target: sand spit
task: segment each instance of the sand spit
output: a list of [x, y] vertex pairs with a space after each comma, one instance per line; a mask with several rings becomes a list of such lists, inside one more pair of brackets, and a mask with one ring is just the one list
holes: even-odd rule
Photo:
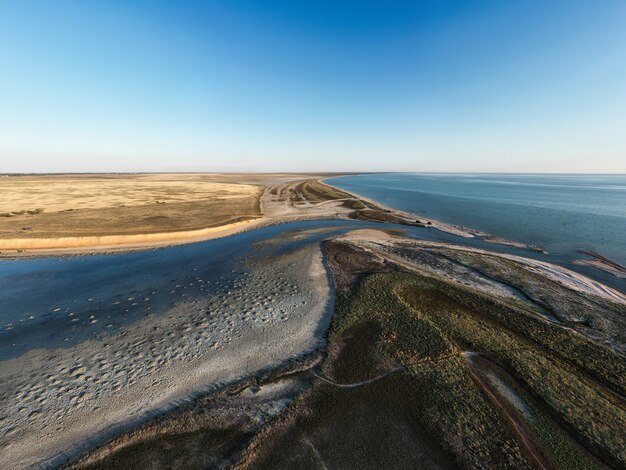
[[558, 327], [573, 331], [616, 351], [626, 352], [625, 320], [626, 296], [596, 281], [562, 267], [528, 258], [442, 243], [396, 237], [378, 230], [368, 229], [353, 231], [335, 239], [366, 253], [373, 259], [377, 259], [380, 267], [392, 267], [453, 284], [473, 295], [482, 294], [516, 307], [521, 307], [527, 312]]
[[330, 309], [328, 280], [319, 247], [309, 246], [289, 254], [255, 263], [255, 269], [224, 292], [217, 292], [204, 299], [176, 305], [163, 315], [150, 315], [116, 334], [86, 341], [68, 349], [32, 351], [21, 357], [0, 363], [0, 460], [5, 468], [31, 468], [40, 465], [55, 465], [171, 406], [200, 393], [218, 389], [228, 384], [303, 355], [319, 346]]
[[591, 257], [591, 259], [579, 260], [575, 260], [573, 264], [591, 266], [606, 272], [618, 278], [626, 278], [626, 268], [613, 260], [609, 259], [598, 253], [593, 251], [588, 251], [582, 250], [581, 253]]
[[[409, 212], [403, 211], [389, 207], [359, 194], [342, 189], [346, 193], [350, 195], [354, 198], [363, 201], [376, 207], [383, 211], [396, 214], [401, 217], [411, 220], [419, 219], [419, 223], [436, 229], [438, 230], [465, 238], [473, 238], [477, 236], [486, 236], [487, 234], [479, 231], [458, 225], [448, 223], [425, 217], [419, 216]], [[320, 183], [332, 188], [335, 188], [324, 181], [320, 180]]]
[[[345, 218], [352, 211], [341, 207], [342, 201], [330, 201], [316, 209], [309, 204], [304, 207], [295, 207], [290, 199], [277, 197], [273, 193], [276, 188], [289, 188], [309, 179], [284, 176], [276, 180], [271, 179], [263, 182], [274, 184], [266, 187], [259, 201], [262, 216], [195, 230], [175, 231], [121, 235], [80, 236], [47, 238], [24, 237], [16, 238], [0, 238], [0, 257], [14, 258], [91, 253], [105, 253], [134, 250], [191, 243], [224, 237], [261, 227], [299, 220], [333, 218]], [[238, 214], [231, 214], [235, 219]]]
[[465, 228], [429, 219], [417, 218], [414, 214], [389, 208], [361, 196], [337, 189], [317, 178], [297, 176], [286, 182], [284, 178], [275, 181], [269, 180], [259, 200], [261, 217], [247, 219], [212, 227], [195, 230], [148, 233], [141, 234], [58, 237], [52, 238], [21, 237], [0, 239], [0, 257], [9, 258], [124, 251], [143, 249], [197, 242], [218, 238], [265, 226], [295, 221], [328, 219], [345, 220], [357, 219], [371, 221], [396, 223], [419, 226], [427, 226], [449, 233], [468, 238], [486, 234]]
[[[609, 301], [626, 304], [626, 295], [593, 279], [560, 266], [547, 262], [510, 254], [491, 252], [480, 249], [431, 241], [402, 239], [402, 243], [413, 246], [445, 248], [498, 257], [514, 261], [532, 271], [537, 272], [554, 281], [572, 290], [600, 297]], [[372, 229], [353, 230], [341, 238], [355, 242], [380, 244], [389, 246], [401, 239], [382, 231]]]
[[[519, 242], [492, 235], [485, 232], [460, 225], [449, 223], [415, 214], [386, 206], [378, 202], [353, 192], [342, 189], [340, 190], [350, 195], [354, 198], [367, 203], [377, 208], [382, 211], [396, 215], [407, 220], [417, 220], [421, 225], [433, 228], [443, 232], [458, 236], [465, 238], [471, 238], [482, 237], [486, 242], [503, 245], [540, 252], [546, 252], [536, 245], [529, 245]], [[334, 189], [334, 187], [323, 180], [318, 182]]]

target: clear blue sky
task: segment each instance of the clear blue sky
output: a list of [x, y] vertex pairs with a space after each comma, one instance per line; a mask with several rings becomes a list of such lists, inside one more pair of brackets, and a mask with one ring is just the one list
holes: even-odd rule
[[0, 172], [39, 171], [318, 171], [322, 170], [423, 171], [626, 172], [626, 0], [584, 1], [454, 1], [450, 0], [378, 1], [139, 1], [19, 0], [0, 2]]

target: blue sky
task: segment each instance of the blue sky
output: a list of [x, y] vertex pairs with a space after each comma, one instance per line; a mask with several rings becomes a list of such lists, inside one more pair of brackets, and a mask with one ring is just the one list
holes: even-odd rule
[[0, 1], [0, 172], [61, 171], [416, 171], [583, 172], [626, 173], [626, 2], [622, 0], [588, 1], [324, 1], [125, 1], [22, 1]]

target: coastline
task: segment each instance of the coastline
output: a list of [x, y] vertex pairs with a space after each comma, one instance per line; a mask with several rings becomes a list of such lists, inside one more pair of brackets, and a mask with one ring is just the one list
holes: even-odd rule
[[[77, 236], [49, 238], [20, 238], [0, 239], [0, 259], [17, 259], [56, 256], [76, 256], [90, 254], [108, 254], [120, 252], [136, 251], [195, 243], [216, 239], [272, 225], [300, 220], [330, 219], [347, 220], [349, 211], [336, 206], [342, 201], [330, 199], [322, 203], [318, 203], [312, 212], [313, 204], [306, 205], [302, 210], [294, 210], [289, 205], [292, 201], [276, 201], [271, 192], [277, 188], [286, 189], [297, 184], [314, 181], [324, 185], [321, 178], [306, 178], [275, 185], [268, 184], [260, 195], [259, 202], [261, 209], [260, 217], [194, 230], [153, 232], [142, 234], [128, 234]], [[387, 209], [391, 212], [399, 214], [403, 212]], [[381, 206], [372, 200], [371, 205]], [[336, 191], [340, 189], [325, 185]], [[402, 213], [409, 218], [413, 215]]]
[[465, 238], [473, 238], [482, 237], [486, 242], [504, 245], [546, 253], [544, 250], [539, 247], [495, 236], [480, 230], [474, 229], [457, 224], [450, 223], [427, 217], [419, 216], [413, 213], [390, 207], [360, 194], [334, 186], [325, 182], [325, 181], [336, 177], [320, 179], [320, 183], [340, 190], [351, 195], [355, 198], [365, 201], [386, 211], [401, 214], [408, 218], [414, 218], [426, 226], [434, 228], [441, 231]]
[[[441, 232], [469, 239], [476, 239], [486, 243], [525, 250], [543, 254], [550, 254], [538, 246], [510, 240], [474, 229], [425, 217], [390, 207], [364, 196], [332, 185], [333, 176], [318, 176], [311, 178], [299, 178], [287, 181], [270, 181], [259, 196], [260, 217], [194, 230], [125, 235], [106, 235], [79, 237], [0, 239], [0, 259], [26, 259], [88, 255], [104, 255], [125, 252], [133, 252], [196, 243], [221, 238], [265, 227], [302, 220], [361, 220], [382, 223], [388, 222], [436, 229]], [[625, 278], [623, 267], [599, 254], [582, 252], [593, 259], [570, 259], [570, 267], [579, 266], [586, 269], [597, 270], [619, 280]], [[316, 184], [328, 190], [327, 199], [315, 202], [309, 201], [305, 195], [304, 201], [296, 200], [302, 196], [300, 191], [303, 184]], [[290, 197], [284, 197], [284, 193], [288, 193]], [[588, 276], [595, 277], [591, 271]]]
[[[618, 290], [605, 285], [583, 274], [549, 262], [512, 254], [495, 252], [456, 244], [422, 240], [403, 240], [388, 234], [380, 235], [375, 233], [380, 231], [369, 229], [356, 229], [339, 238], [351, 241], [356, 241], [376, 239], [378, 244], [388, 246], [397, 243], [414, 246], [453, 249], [459, 252], [465, 252], [509, 260], [524, 266], [535, 272], [540, 272], [543, 276], [564, 286], [571, 290], [600, 297], [613, 302], [626, 305], [626, 295]], [[365, 233], [365, 237], [360, 236]]]
[[[604, 315], [594, 296], [606, 297], [601, 293], [588, 290], [598, 286], [591, 280], [579, 279], [567, 270], [545, 264], [540, 266], [522, 257], [510, 256], [449, 244], [407, 239], [389, 233], [383, 229], [357, 229], [330, 240], [322, 252], [330, 265], [337, 296], [359, 295], [360, 290], [355, 289], [350, 276], [361, 275], [365, 271], [370, 273], [368, 284], [374, 291], [365, 304], [365, 309], [377, 322], [386, 317], [378, 311], [389, 307], [381, 302], [373, 310], [370, 302], [380, 301], [381, 286], [388, 286], [380, 276], [390, 276], [403, 282], [428, 282], [430, 286], [441, 282], [447, 292], [456, 292], [470, 302], [479, 318], [484, 314], [483, 308], [476, 309], [475, 302], [497, 316], [502, 309], [512, 314], [511, 323], [490, 322], [507, 333], [494, 333], [493, 338], [470, 350], [454, 347], [439, 358], [427, 347], [416, 359], [400, 350], [392, 362], [375, 363], [362, 376], [363, 357], [372, 358], [366, 354], [356, 354], [358, 360], [348, 370], [335, 368], [339, 357], [349, 357], [355, 346], [370, 348], [379, 343], [374, 340], [357, 342], [352, 338], [367, 336], [367, 329], [344, 329], [340, 326], [346, 323], [346, 308], [352, 308], [350, 302], [338, 302], [331, 326], [324, 335], [329, 344], [317, 350], [320, 359], [318, 365], [298, 367], [302, 374], [294, 379], [299, 385], [280, 397], [281, 408], [267, 416], [267, 421], [255, 426], [251, 437], [244, 436], [238, 449], [227, 455], [236, 468], [246, 468], [272, 454], [272, 443], [281, 438], [281, 433], [302, 433], [301, 421], [294, 421], [294, 415], [304, 419], [312, 413], [324, 413], [318, 408], [307, 408], [307, 403], [315, 403], [329, 394], [348, 410], [365, 402], [346, 399], [347, 393], [357, 393], [361, 400], [372, 399], [368, 392], [370, 385], [386, 388], [385, 398], [392, 396], [399, 377], [407, 378], [406, 372], [414, 366], [413, 373], [431, 369], [444, 378], [449, 367], [458, 367], [460, 376], [465, 377], [465, 363], [469, 361], [471, 376], [466, 385], [471, 391], [477, 378], [490, 400], [496, 402], [496, 415], [501, 413], [513, 421], [522, 436], [532, 435], [533, 442], [542, 450], [546, 443], [529, 431], [533, 421], [528, 416], [508, 412], [522, 401], [529, 410], [532, 404], [525, 391], [531, 386], [507, 388], [502, 385], [510, 376], [484, 362], [490, 355], [506, 353], [533, 366], [536, 357], [526, 355], [526, 339], [520, 341], [522, 347], [502, 348], [497, 341], [510, 338], [509, 327], [513, 332], [517, 323], [536, 325], [528, 331], [534, 339], [542, 338], [548, 349], [575, 341], [577, 346], [589, 347], [590, 342], [597, 342], [593, 354], [606, 360], [606, 344], [618, 351], [623, 347], [623, 341], [613, 345], [614, 340], [620, 340], [619, 330], [599, 323], [580, 321], [575, 312], [568, 313], [557, 308], [561, 301], [558, 292], [567, 293], [571, 302], [583, 302], [583, 310], [590, 306], [599, 310], [593, 315]], [[195, 405], [177, 407], [139, 427], [134, 427], [106, 444], [83, 455], [74, 468], [89, 468], [90, 463], [106, 464], [130, 458], [132, 445], [159, 446], [161, 434], [176, 435], [179, 431], [168, 422], [183, 426], [190, 422], [198, 432], [211, 432], [215, 425], [207, 416], [221, 416], [221, 410], [213, 397], [223, 395], [229, 388], [221, 388], [211, 394], [194, 398]], [[247, 406], [271, 391], [273, 387], [288, 387], [290, 382], [268, 381], [263, 373], [240, 378], [245, 383], [229, 396], [242, 398]], [[571, 366], [565, 369], [568, 379], [579, 380], [577, 374], [601, 374], [604, 369], [597, 362], [587, 365], [588, 356], [584, 356], [576, 365], [582, 372], [572, 372]], [[405, 307], [411, 308], [411, 290], [387, 288], [382, 290], [387, 295], [399, 296]], [[599, 453], [595, 447], [592, 454], [575, 440], [572, 445], [574, 449], [593, 461]], [[551, 393], [552, 381], [545, 385], [542, 379], [539, 386], [532, 384], [540, 393]], [[304, 443], [309, 446], [321, 444], [312, 432]], [[327, 426], [328, 421], [321, 421], [324, 431], [335, 432], [339, 424]], [[490, 266], [502, 270], [498, 276], [482, 270]], [[435, 253], [435, 264], [430, 263], [422, 255]], [[412, 334], [412, 329], [402, 328], [395, 332], [393, 337], [403, 333]], [[417, 257], [401, 257], [406, 247]], [[583, 407], [574, 410], [572, 416], [585, 415]], [[433, 316], [445, 326], [447, 315]], [[558, 402], [569, 403], [570, 395], [565, 393]], [[463, 417], [473, 400], [464, 403], [465, 410], [459, 412]], [[551, 336], [536, 336], [538, 331], [549, 331]], [[391, 310], [395, 314], [406, 311], [399, 307]], [[247, 411], [238, 411], [239, 423]], [[383, 321], [384, 328], [394, 328], [393, 324]], [[374, 406], [358, 413], [373, 413]], [[417, 344], [425, 344], [424, 338], [419, 335]], [[425, 322], [412, 325], [417, 328], [429, 324]], [[571, 393], [576, 397], [579, 387], [574, 387]], [[427, 286], [425, 293], [432, 295], [433, 290]], [[550, 301], [544, 310], [545, 294]], [[616, 362], [618, 356], [610, 355], [609, 360]], [[618, 455], [613, 444], [611, 457]], [[518, 445], [520, 440], [513, 439], [510, 445]], [[283, 443], [283, 448], [293, 449], [292, 445]], [[469, 399], [461, 393], [459, 400]], [[535, 354], [544, 353], [542, 346]], [[404, 394], [399, 403], [407, 401]], [[618, 317], [610, 322], [622, 322]], [[612, 337], [611, 332], [617, 332], [617, 338]], [[274, 373], [280, 374], [280, 364]], [[360, 371], [353, 376], [353, 368]], [[398, 420], [406, 415], [398, 413]], [[494, 448], [493, 455], [501, 455]], [[588, 285], [583, 289], [579, 282]], [[602, 404], [610, 407], [611, 401]], [[515, 273], [524, 273], [521, 278]]]
[[36, 238], [0, 239], [0, 258], [17, 258], [62, 255], [76, 255], [92, 253], [103, 254], [124, 251], [140, 250], [198, 242], [225, 237], [264, 226], [269, 222], [264, 216], [254, 219], [234, 222], [227, 224], [195, 230], [125, 235], [109, 235], [78, 237]]
[[[356, 198], [377, 206], [383, 210], [393, 212], [397, 214], [402, 214], [407, 217], [414, 217], [427, 226], [438, 230], [465, 238], [478, 238], [487, 243], [506, 246], [528, 250], [538, 253], [546, 254], [550, 253], [540, 246], [508, 239], [479, 230], [430, 218], [419, 216], [415, 214], [390, 207], [357, 193], [341, 188], [337, 188], [344, 192], [349, 194]], [[611, 259], [595, 251], [585, 250], [576, 250], [581, 254], [589, 257], [591, 259], [572, 259], [571, 264], [575, 266], [588, 267], [601, 271], [610, 275], [618, 279], [626, 279], [626, 267]], [[339, 177], [336, 176], [325, 178], [319, 183], [334, 187], [324, 181]]]
[[[339, 191], [364, 204], [386, 214], [397, 217], [405, 223], [428, 227], [447, 233], [465, 238], [473, 238], [482, 237], [486, 242], [533, 250], [546, 253], [542, 249], [519, 242], [508, 240], [466, 227], [416, 215], [409, 212], [393, 208], [359, 194], [340, 188], [326, 182], [334, 177], [321, 177], [323, 178], [299, 179], [277, 186], [267, 185], [260, 197], [261, 215], [260, 217], [194, 230], [156, 232], [141, 234], [96, 235], [49, 238], [20, 238], [0, 239], [0, 259], [31, 258], [53, 256], [64, 256], [88, 254], [106, 254], [118, 252], [135, 251], [194, 243], [220, 238], [271, 225], [298, 220], [333, 219], [343, 220], [350, 219], [350, 212], [341, 206], [342, 199], [332, 199], [314, 204], [310, 203], [300, 211], [288, 210], [293, 203], [273, 200], [271, 193], [278, 187], [282, 190], [304, 182], [315, 182], [333, 191]], [[316, 209], [316, 213], [311, 213], [312, 208]]]

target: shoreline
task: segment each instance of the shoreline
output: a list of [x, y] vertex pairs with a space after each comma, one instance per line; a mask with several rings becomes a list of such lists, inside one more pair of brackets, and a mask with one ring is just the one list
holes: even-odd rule
[[[550, 262], [513, 254], [490, 251], [482, 248], [470, 247], [454, 243], [409, 239], [405, 239], [387, 234], [383, 236], [373, 236], [380, 245], [390, 245], [394, 243], [403, 243], [409, 246], [431, 247], [451, 249], [461, 252], [475, 253], [484, 256], [489, 256], [509, 260], [525, 266], [536, 272], [540, 273], [545, 277], [554, 281], [574, 291], [594, 295], [618, 303], [626, 305], [626, 294], [616, 289], [606, 285], [586, 275]], [[342, 240], [361, 241], [369, 236], [371, 239], [374, 232], [382, 232], [375, 229], [355, 229], [337, 239]], [[365, 233], [365, 237], [360, 236]]]
[[[588, 341], [601, 341], [587, 333], [586, 339], [582, 339], [586, 325], [575, 320], [568, 322], [566, 318], [547, 320], [541, 316], [541, 307], [534, 295], [527, 297], [516, 294], [515, 287], [520, 281], [511, 283], [511, 279], [502, 279], [500, 284], [486, 275], [471, 269], [476, 261], [462, 264], [452, 261], [445, 261], [441, 264], [431, 265], [419, 258], [402, 260], [393, 254], [393, 250], [409, 244], [417, 252], [434, 248], [448, 249], [462, 253], [466, 251], [466, 247], [434, 242], [421, 242], [391, 235], [383, 230], [371, 229], [356, 229], [334, 239], [331, 244], [334, 248], [329, 257], [322, 249], [324, 260], [330, 261], [333, 277], [330, 286], [336, 288], [350, 284], [350, 277], [337, 276], [337, 268], [359, 274], [364, 267], [372, 273], [408, 272], [423, 279], [430, 279], [466, 295], [477, 295], [487, 299], [498, 299], [505, 308], [511, 308], [527, 321], [535, 322], [554, 331], [562, 329], [582, 344]], [[349, 340], [357, 335], [362, 336], [364, 329], [337, 330], [337, 324], [332, 324], [324, 336], [327, 340], [326, 346], [311, 352], [312, 357], [318, 354], [319, 363], [310, 367], [297, 368], [309, 375], [309, 384], [288, 398], [288, 408], [280, 409], [254, 430], [252, 440], [247, 440], [241, 448], [229, 455], [236, 468], [249, 468], [245, 464], [257, 462], [261, 441], [294, 422], [290, 420], [302, 410], [302, 403], [308, 403], [311, 397], [316, 397], [321, 387], [334, 386], [336, 392], [330, 392], [325, 388], [323, 393], [335, 393], [345, 395], [345, 389], [356, 390], [360, 387], [365, 387], [374, 382], [380, 382], [379, 386], [383, 386], [383, 379], [412, 366], [403, 355], [404, 362], [394, 368], [389, 364], [381, 370], [377, 367], [357, 378], [338, 369], [333, 369], [339, 355], [349, 356], [349, 349], [354, 343]], [[124, 450], [129, 446], [149, 443], [160, 446], [157, 436], [177, 433], [163, 423], [175, 422], [184, 423], [189, 414], [200, 421], [211, 411], [210, 405], [202, 408], [203, 401], [207, 396], [225, 393], [229, 389], [226, 383], [227, 388], [213, 391], [207, 395], [194, 397], [192, 401], [202, 404], [193, 409], [202, 411], [187, 411], [193, 408], [187, 403], [169, 410], [141, 425], [131, 428], [114, 439], [82, 455], [70, 468], [81, 468], [92, 463], [105, 464], [128, 455]], [[550, 278], [554, 275], [563, 292], [568, 292], [573, 286], [566, 281], [575, 282], [566, 270], [554, 272], [551, 265], [537, 271], [538, 266], [520, 257], [497, 256], [496, 264], [507, 267], [509, 261], [513, 261], [516, 267], [512, 272], [519, 268], [526, 272], [531, 283], [534, 271], [538, 276]], [[235, 392], [230, 396], [243, 396], [247, 405], [256, 396], [260, 397], [268, 383], [263, 373], [241, 378], [241, 388], [237, 385], [231, 385]], [[508, 394], [498, 387], [499, 382], [483, 382], [490, 392], [489, 397], [504, 405], [505, 415], [517, 395]], [[452, 357], [459, 357], [465, 361], [479, 353], [472, 350], [457, 350], [452, 356], [433, 359], [429, 356], [414, 365], [437, 364]], [[355, 257], [350, 263], [343, 257], [337, 258], [342, 246], [351, 247], [343, 253], [352, 253], [350, 249], [357, 248], [364, 258]], [[479, 255], [479, 259], [489, 259], [495, 253], [471, 248], [472, 253]], [[472, 364], [472, 377], [486, 373], [481, 364]], [[525, 418], [517, 416], [515, 423], [526, 423]], [[211, 421], [206, 419], [205, 429], [211, 430]], [[472, 285], [467, 284], [469, 273], [474, 280]], [[280, 375], [281, 365], [273, 373]], [[345, 322], [345, 316], [339, 315], [339, 320]], [[367, 346], [376, 343], [367, 340]], [[576, 295], [580, 295], [581, 290], [576, 289]], [[400, 297], [409, 302], [410, 297]], [[293, 399], [299, 395], [299, 402]], [[478, 288], [478, 281], [483, 288]], [[491, 352], [480, 352], [485, 355]], [[486, 369], [492, 372], [497, 369]], [[539, 282], [539, 288], [544, 289]], [[584, 300], [584, 294], [579, 299]], [[303, 362], [307, 360], [304, 355]]]
[[608, 273], [618, 278], [626, 279], [626, 267], [594, 251], [583, 250], [579, 250], [580, 253], [590, 257], [590, 259], [575, 260], [574, 264], [582, 266], [590, 266]]
[[[139, 251], [196, 243], [225, 237], [269, 226], [302, 220], [320, 220], [327, 219], [348, 220], [347, 213], [341, 215], [330, 209], [322, 214], [307, 215], [305, 210], [302, 214], [295, 213], [275, 214], [272, 209], [262, 210], [261, 217], [193, 230], [156, 232], [141, 234], [96, 235], [49, 238], [20, 238], [0, 239], [0, 259], [22, 259], [58, 256], [104, 255], [122, 252]], [[268, 204], [264, 199], [270, 199], [269, 191], [273, 186], [268, 184], [259, 199], [260, 205]], [[290, 181], [287, 185], [309, 180], [305, 179]], [[324, 184], [321, 177], [309, 179]], [[409, 216], [401, 211], [387, 209], [392, 212]], [[339, 201], [328, 200], [327, 204]], [[371, 203], [380, 207], [378, 203]], [[275, 202], [270, 200], [269, 205]]]
[[[121, 252], [137, 251], [202, 242], [225, 237], [272, 225], [300, 220], [334, 219], [341, 220], [350, 219], [348, 210], [341, 213], [330, 208], [326, 213], [309, 215], [302, 213], [270, 214], [272, 209], [262, 210], [261, 217], [193, 230], [156, 232], [141, 234], [96, 235], [49, 238], [20, 238], [0, 239], [0, 259], [18, 259], [57, 256], [75, 256], [93, 254], [109, 254]], [[332, 178], [323, 177], [291, 181], [288, 185], [303, 181], [316, 182], [333, 190], [342, 192], [361, 202], [374, 207], [381, 211], [415, 223], [421, 226], [434, 228], [440, 231], [465, 238], [475, 238], [482, 237], [485, 241], [545, 253], [541, 248], [518, 242], [508, 240], [466, 227], [416, 215], [410, 212], [390, 207], [362, 195], [334, 186], [326, 181]], [[263, 201], [272, 197], [268, 194], [272, 186], [268, 185], [260, 197], [261, 207], [276, 201]], [[342, 201], [330, 199], [322, 203], [317, 203], [318, 207], [324, 204], [333, 205], [332, 203]]]
[[420, 216], [411, 212], [406, 211], [390, 207], [360, 194], [331, 185], [324, 181], [335, 177], [319, 179], [320, 183], [340, 190], [358, 199], [379, 207], [383, 210], [402, 215], [408, 218], [414, 218], [426, 227], [431, 227], [441, 231], [447, 233], [465, 238], [476, 238], [481, 237], [487, 242], [531, 250], [536, 252], [547, 253], [545, 250], [535, 245], [531, 245], [516, 241], [510, 240], [490, 234], [480, 230], [471, 228], [456, 224], [446, 222], [436, 219]]
[[[0, 239], [0, 259], [32, 259], [50, 257], [101, 255], [141, 251], [204, 242], [279, 224], [307, 220], [364, 220], [385, 223], [385, 220], [378, 220], [365, 217], [358, 217], [359, 211], [340, 206], [345, 199], [331, 199], [316, 203], [307, 202], [304, 207], [299, 207], [292, 201], [277, 201], [272, 195], [276, 189], [284, 190], [301, 183], [317, 183], [334, 191], [340, 191], [355, 200], [385, 215], [395, 216], [402, 221], [397, 223], [436, 229], [442, 232], [464, 238], [481, 240], [490, 244], [506, 246], [543, 254], [549, 254], [546, 250], [536, 245], [510, 240], [475, 229], [422, 216], [388, 206], [365, 196], [333, 185], [327, 182], [338, 176], [327, 176], [292, 180], [276, 186], [268, 184], [260, 195], [259, 202], [261, 213], [259, 217], [215, 226], [192, 230], [122, 235], [102, 235], [79, 237]], [[572, 259], [570, 264], [596, 269], [620, 279], [625, 279], [624, 268], [613, 261], [595, 252], [591, 253], [582, 251], [592, 259]], [[280, 204], [287, 203], [287, 210]], [[318, 211], [310, 212], [313, 207]]]
[[194, 230], [125, 235], [109, 235], [78, 237], [0, 239], [0, 259], [31, 258], [61, 255], [105, 254], [123, 251], [135, 251], [200, 242], [230, 236], [267, 225], [269, 220], [263, 216], [258, 218], [234, 222], [217, 226]]
[[[262, 252], [249, 266], [254, 274], [235, 289], [221, 287], [212, 294], [211, 306], [198, 301], [183, 303], [168, 311], [169, 316], [149, 316], [117, 337], [108, 338], [105, 347], [93, 340], [70, 350], [54, 350], [54, 359], [46, 366], [55, 371], [52, 385], [46, 385], [46, 393], [65, 384], [80, 385], [84, 389], [75, 401], [81, 408], [59, 418], [66, 434], [56, 432], [60, 437], [47, 437], [39, 444], [34, 436], [23, 437], [23, 443], [11, 444], [10, 452], [17, 456], [29, 453], [26, 449], [43, 445], [41, 452], [53, 454], [60, 459], [78, 456], [99, 439], [107, 442], [106, 435], [99, 435], [92, 418], [103, 414], [108, 417], [108, 424], [121, 423], [121, 428], [103, 428], [116, 434], [127, 425], [121, 436], [141, 429], [142, 424], [156, 416], [142, 413], [151, 408], [157, 415], [177, 414], [176, 404], [196, 402], [199, 395], [208, 396], [240, 381], [255, 381], [267, 367], [275, 370], [304, 354], [313, 354], [327, 338], [326, 315], [330, 319], [334, 315], [335, 279], [330, 277], [325, 250], [311, 247], [282, 255], [278, 258], [266, 258]], [[380, 229], [355, 229], [334, 239], [340, 242], [346, 241], [375, 256], [384, 254], [382, 266], [400, 263], [381, 247], [401, 248], [405, 245], [423, 249], [445, 249], [476, 254], [485, 259], [493, 257], [513, 262], [525, 271], [554, 281], [570, 290], [610, 299], [615, 294], [596, 283], [564, 268], [536, 260], [448, 243], [402, 238], [385, 232], [383, 223]], [[23, 423], [56, 410], [73, 409], [62, 401], [70, 398], [59, 392], [42, 405], [37, 403], [38, 396], [28, 395], [11, 401], [12, 413]], [[38, 384], [47, 383], [47, 369], [37, 366], [33, 373], [13, 377], [12, 390], [33, 390]], [[293, 220], [317, 220], [321, 215], [306, 216], [307, 208], [314, 207], [305, 202], [303, 214], [297, 214], [298, 206], [290, 206], [295, 212], [273, 217], [254, 219], [255, 227]], [[120, 370], [137, 375], [137, 380], [117, 388], [115, 382]], [[272, 282], [298, 285], [297, 296], [287, 287], [275, 287]], [[153, 390], [155, 381], [174, 384], [146, 394], [144, 390]], [[158, 364], [146, 373], [146, 361], [156, 355]], [[56, 454], [49, 451], [60, 444], [61, 448], [68, 448], [70, 453]], [[77, 435], [93, 435], [95, 441], [75, 439]], [[257, 308], [266, 312], [255, 317], [248, 312]], [[279, 292], [275, 300], [268, 301], [267, 292]], [[185, 340], [172, 344], [169, 333]], [[105, 403], [97, 414], [92, 407], [98, 403]], [[112, 377], [103, 383], [98, 378], [107, 373]], [[149, 347], [162, 343], [162, 349], [151, 351]], [[345, 218], [346, 211], [334, 214], [337, 219]], [[463, 284], [468, 278], [464, 275], [454, 282]], [[39, 359], [49, 352], [40, 351], [34, 355]], [[197, 384], [208, 384], [215, 387], [204, 389]], [[280, 308], [291, 313], [283, 318]], [[92, 390], [100, 390], [103, 396], [97, 397]], [[176, 280], [183, 290], [186, 282]], [[15, 410], [19, 404], [25, 411]], [[51, 464], [57, 460], [42, 460]], [[575, 322], [566, 328], [577, 327]], [[115, 356], [120, 350], [127, 353]], [[17, 463], [30, 463], [21, 459]], [[217, 321], [215, 328], [210, 324]]]

